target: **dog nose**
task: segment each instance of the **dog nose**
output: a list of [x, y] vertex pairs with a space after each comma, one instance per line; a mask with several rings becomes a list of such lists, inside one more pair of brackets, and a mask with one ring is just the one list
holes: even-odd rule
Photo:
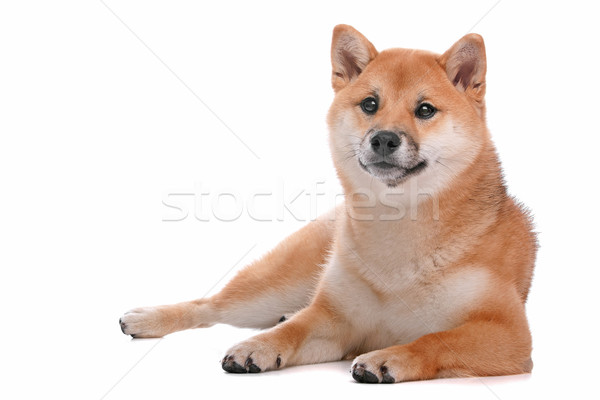
[[400, 138], [396, 133], [389, 131], [379, 131], [370, 139], [371, 146], [374, 152], [380, 155], [384, 156], [388, 155], [392, 153], [399, 147], [401, 142]]

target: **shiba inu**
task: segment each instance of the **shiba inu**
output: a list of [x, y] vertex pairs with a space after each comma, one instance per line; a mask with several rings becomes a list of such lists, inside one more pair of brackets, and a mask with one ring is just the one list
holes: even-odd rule
[[507, 193], [498, 158], [485, 122], [486, 58], [483, 39], [477, 34], [467, 34], [441, 55], [419, 50], [392, 49], [379, 52], [360, 32], [345, 24], [334, 28], [331, 52], [334, 98], [328, 116], [332, 157], [345, 193], [345, 204], [300, 229], [259, 260], [242, 270], [222, 291], [212, 297], [173, 305], [132, 309], [119, 319], [123, 332], [134, 337], [159, 337], [176, 331], [225, 323], [240, 327], [271, 328], [229, 349], [222, 360], [222, 369], [235, 373], [257, 373], [300, 364], [352, 359], [351, 375], [361, 383], [387, 383], [455, 376], [480, 376], [526, 373], [532, 370], [532, 342], [525, 311], [535, 260], [537, 244], [529, 214]]

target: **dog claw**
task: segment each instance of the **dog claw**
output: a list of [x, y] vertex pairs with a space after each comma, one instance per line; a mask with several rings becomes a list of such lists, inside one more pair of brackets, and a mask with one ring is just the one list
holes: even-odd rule
[[222, 363], [222, 367], [226, 372], [233, 373], [247, 373], [248, 371], [242, 366], [236, 362], [234, 361], [233, 356], [227, 356], [223, 359]]
[[261, 368], [254, 364], [250, 364], [248, 368], [248, 372], [251, 373], [257, 373], [261, 372]]
[[257, 365], [253, 363], [253, 359], [249, 357], [248, 358], [245, 363], [245, 367], [247, 367], [249, 373], [257, 373], [261, 372], [261, 368], [257, 366]]
[[366, 366], [363, 364], [359, 364], [352, 367], [352, 377], [357, 381], [363, 383], [379, 383], [379, 380], [376, 375], [365, 369]]
[[126, 334], [125, 330], [126, 328], [126, 324], [123, 322], [122, 321], [121, 317], [119, 320], [120, 327], [123, 334]]
[[389, 374], [388, 369], [386, 366], [382, 366], [380, 369], [380, 370], [382, 374], [382, 383], [395, 383], [395, 379]]

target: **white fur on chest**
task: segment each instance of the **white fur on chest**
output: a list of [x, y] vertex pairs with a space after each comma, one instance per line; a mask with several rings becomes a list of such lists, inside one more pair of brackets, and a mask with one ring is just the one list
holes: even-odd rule
[[[369, 266], [366, 261], [360, 266], [342, 266], [334, 255], [325, 273], [324, 280], [327, 290], [346, 317], [351, 321], [353, 332], [364, 351], [382, 348], [392, 345], [408, 343], [424, 335], [454, 328], [459, 325], [470, 310], [474, 309], [483, 297], [490, 282], [489, 272], [483, 268], [467, 267], [450, 273], [425, 271], [421, 274], [414, 271], [404, 275], [401, 270], [392, 276], [388, 270], [384, 274], [375, 266]], [[358, 268], [366, 275], [357, 280], [355, 273], [348, 273], [348, 268]]]

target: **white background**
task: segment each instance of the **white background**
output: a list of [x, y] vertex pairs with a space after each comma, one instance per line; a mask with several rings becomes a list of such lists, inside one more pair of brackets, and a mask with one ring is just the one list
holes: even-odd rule
[[[598, 258], [598, 100], [598, 23], [592, 2], [444, 1], [275, 2], [111, 1], [3, 2], [0, 6], [0, 206], [1, 398], [161, 398], [373, 396], [502, 399], [560, 396], [597, 398]], [[339, 22], [354, 25], [379, 48], [412, 47], [442, 52], [470, 30], [483, 34], [488, 52], [488, 122], [502, 159], [510, 191], [534, 211], [541, 246], [528, 311], [534, 338], [534, 374], [507, 378], [444, 380], [380, 386], [354, 384], [347, 362], [293, 368], [266, 374], [239, 376], [223, 373], [218, 362], [228, 347], [254, 332], [223, 326], [174, 334], [162, 340], [133, 340], [121, 334], [117, 318], [130, 307], [185, 301], [214, 293], [240, 268], [303, 224], [286, 211], [278, 222], [277, 204], [262, 196], [249, 211], [271, 221], [257, 221], [248, 216], [248, 198], [261, 191], [289, 200], [305, 189], [293, 206], [297, 217], [307, 207], [316, 182], [324, 182], [319, 206], [323, 212], [339, 190], [328, 151], [325, 117], [331, 99], [329, 50], [332, 27]], [[162, 204], [170, 193], [192, 193], [206, 189], [213, 193], [232, 191], [242, 198], [240, 218], [232, 222], [196, 220], [192, 196], [175, 198], [188, 217], [180, 222], [164, 222], [184, 213]], [[216, 208], [222, 217], [237, 206], [227, 198]]]

